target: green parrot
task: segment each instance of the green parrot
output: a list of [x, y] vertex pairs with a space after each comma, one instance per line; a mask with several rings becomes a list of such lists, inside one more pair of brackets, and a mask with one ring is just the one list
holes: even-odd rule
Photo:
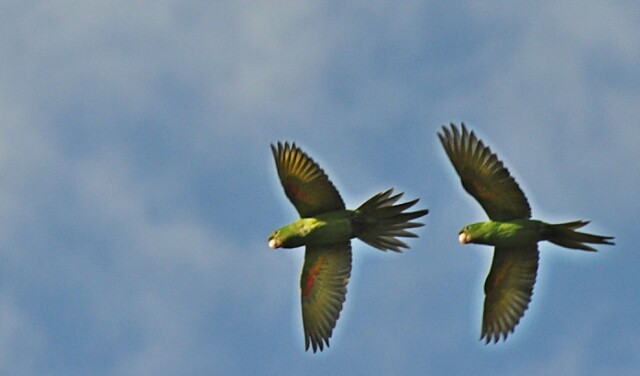
[[450, 130], [443, 126], [443, 134], [438, 133], [441, 142], [456, 171], [460, 177], [463, 188], [479, 202], [489, 217], [490, 221], [471, 224], [462, 228], [459, 233], [459, 240], [462, 244], [473, 243], [495, 246], [493, 261], [484, 286], [485, 298], [482, 324], [481, 339], [486, 338], [486, 343], [497, 342], [502, 336], [505, 341], [509, 333], [513, 333], [529, 304], [537, 274], [539, 256], [537, 242], [546, 240], [563, 247], [588, 251], [597, 251], [585, 243], [614, 245], [609, 241], [612, 237], [595, 235], [576, 231], [590, 222], [581, 220], [558, 224], [550, 224], [537, 220], [531, 219], [531, 210], [527, 199], [517, 183], [494, 153], [477, 138], [473, 132], [468, 132], [463, 122], [461, 133], [452, 122]]
[[418, 237], [407, 229], [419, 227], [424, 224], [411, 221], [427, 214], [428, 210], [404, 212], [417, 203], [419, 199], [396, 205], [403, 193], [393, 195], [393, 188], [375, 195], [355, 210], [347, 210], [339, 193], [318, 164], [293, 143], [279, 143], [271, 146], [279, 177], [286, 195], [298, 211], [300, 219], [273, 232], [267, 240], [271, 248], [291, 248], [306, 246], [305, 258], [300, 281], [302, 313], [306, 351], [312, 346], [314, 353], [325, 345], [329, 348], [329, 341], [345, 300], [347, 283], [350, 277], [352, 258], [350, 239], [356, 237], [368, 244], [383, 251], [390, 250], [398, 252], [409, 247], [396, 237]]

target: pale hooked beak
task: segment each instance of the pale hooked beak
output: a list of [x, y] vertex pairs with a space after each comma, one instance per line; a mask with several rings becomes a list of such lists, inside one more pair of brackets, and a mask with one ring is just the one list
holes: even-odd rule
[[273, 249], [279, 248], [278, 247], [279, 245], [276, 239], [270, 239], [268, 243], [269, 247]]
[[463, 232], [459, 234], [459, 241], [461, 244], [465, 244], [470, 242], [471, 239], [470, 238], [466, 233]]

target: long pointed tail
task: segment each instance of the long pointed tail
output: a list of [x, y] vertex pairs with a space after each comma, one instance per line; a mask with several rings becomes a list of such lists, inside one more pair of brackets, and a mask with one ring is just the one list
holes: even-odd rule
[[584, 243], [597, 244], [604, 244], [613, 245], [614, 243], [608, 240], [614, 239], [613, 237], [596, 235], [575, 231], [577, 229], [586, 225], [590, 222], [580, 220], [576, 221], [558, 224], [548, 224], [545, 230], [545, 239], [557, 245], [568, 248], [590, 251], [596, 251], [596, 249]]
[[394, 205], [404, 193], [393, 194], [393, 188], [383, 192], [379, 193], [374, 196], [361, 205], [356, 211], [357, 213], [352, 222], [355, 235], [364, 242], [376, 248], [384, 251], [391, 250], [401, 253], [401, 248], [409, 248], [407, 244], [396, 237], [417, 237], [417, 235], [407, 230], [408, 229], [423, 226], [423, 223], [413, 222], [410, 221], [428, 214], [428, 210], [420, 210], [412, 212], [403, 212], [417, 203], [420, 199], [416, 199], [400, 204]]

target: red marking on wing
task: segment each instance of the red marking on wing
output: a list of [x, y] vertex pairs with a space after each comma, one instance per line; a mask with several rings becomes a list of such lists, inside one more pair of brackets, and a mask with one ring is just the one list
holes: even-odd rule
[[493, 194], [493, 192], [485, 188], [485, 186], [477, 182], [472, 182], [473, 190], [476, 194], [484, 199], [492, 201], [497, 197]]
[[314, 287], [317, 277], [320, 273], [323, 260], [322, 258], [319, 258], [312, 267], [311, 267], [307, 276], [305, 286], [302, 292], [302, 296], [306, 298], [310, 295]]
[[503, 272], [495, 276], [494, 280], [492, 284], [494, 288], [499, 286], [506, 275], [506, 274], [503, 270]]
[[309, 195], [299, 189], [298, 185], [294, 183], [287, 183], [285, 186], [285, 190], [290, 196], [295, 197], [296, 200], [304, 202], [311, 202]]
[[494, 288], [500, 286], [505, 277], [507, 277], [509, 270], [512, 266], [514, 262], [509, 262], [504, 265], [498, 270], [496, 272], [495, 276], [494, 276], [492, 285]]

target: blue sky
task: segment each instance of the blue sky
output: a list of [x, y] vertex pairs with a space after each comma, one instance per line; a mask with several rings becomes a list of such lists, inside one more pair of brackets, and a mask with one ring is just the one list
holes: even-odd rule
[[[565, 375], [628, 374], [640, 371], [640, 243], [634, 231], [640, 226], [640, 30], [640, 3], [611, 1], [471, 2], [275, 2], [123, 1], [70, 3], [25, 1], [0, 4], [0, 366], [0, 373], [25, 375], [326, 374], [561, 374]], [[431, 211], [405, 254], [383, 253], [354, 240], [354, 264], [345, 307], [328, 350], [320, 354], [304, 353], [298, 286], [303, 250], [269, 250], [267, 234], [297, 217], [277, 180], [269, 144], [281, 140], [295, 141], [323, 166], [350, 208], [392, 185]], [[541, 243], [541, 263], [530, 309], [507, 342], [488, 346], [479, 341], [483, 283], [490, 264], [491, 248], [457, 243], [459, 227], [486, 218], [479, 205], [464, 193], [436, 137], [440, 125], [464, 120], [503, 160], [526, 193], [536, 218], [552, 221], [591, 219], [588, 231], [616, 237], [616, 245], [591, 254]]]

